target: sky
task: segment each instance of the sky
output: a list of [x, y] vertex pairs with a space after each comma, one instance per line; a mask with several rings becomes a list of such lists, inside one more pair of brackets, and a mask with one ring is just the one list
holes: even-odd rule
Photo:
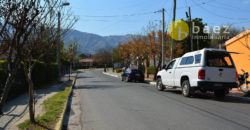
[[[173, 0], [68, 0], [70, 7], [64, 7], [67, 8], [71, 8], [74, 14], [79, 17], [79, 21], [75, 25], [73, 28], [74, 29], [84, 32], [92, 33], [104, 36], [114, 35], [137, 34], [142, 34], [147, 26], [151, 23], [159, 24], [162, 17], [162, 13], [154, 13], [164, 8], [166, 9], [165, 18], [167, 26], [171, 23], [173, 14]], [[186, 19], [186, 12], [189, 6], [191, 7], [192, 18], [202, 18], [204, 23], [207, 23], [208, 27], [220, 26], [224, 26], [232, 24], [235, 28], [240, 28], [244, 27], [246, 29], [250, 28], [250, 0], [177, 0], [176, 19]]]

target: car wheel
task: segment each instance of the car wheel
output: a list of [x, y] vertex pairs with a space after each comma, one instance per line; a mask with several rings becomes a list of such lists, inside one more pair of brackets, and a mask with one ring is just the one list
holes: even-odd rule
[[164, 84], [163, 86], [161, 78], [158, 78], [157, 80], [156, 87], [158, 91], [163, 91], [164, 89]]
[[224, 90], [215, 90], [214, 93], [215, 97], [218, 98], [224, 98], [226, 95], [226, 91]]
[[186, 97], [191, 97], [193, 93], [193, 91], [191, 87], [190, 86], [189, 80], [185, 80], [184, 82], [183, 80], [182, 87], [182, 95]]

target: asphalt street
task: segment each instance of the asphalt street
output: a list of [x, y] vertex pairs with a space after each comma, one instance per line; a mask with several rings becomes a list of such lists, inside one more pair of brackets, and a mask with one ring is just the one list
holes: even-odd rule
[[130, 83], [122, 82], [120, 79], [102, 74], [102, 70], [93, 70], [89, 71], [80, 72], [78, 76], [76, 88], [79, 92], [81, 116], [81, 126], [83, 130], [250, 130], [250, 102], [241, 98], [227, 97], [223, 100], [217, 100], [212, 94], [198, 94], [194, 97], [190, 98], [183, 97], [180, 92], [171, 90], [169, 90], [162, 92], [157, 91], [154, 86], [143, 83]]

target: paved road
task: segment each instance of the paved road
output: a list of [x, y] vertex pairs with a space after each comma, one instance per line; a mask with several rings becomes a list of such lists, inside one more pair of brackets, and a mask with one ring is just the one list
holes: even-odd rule
[[76, 86], [80, 93], [81, 125], [83, 130], [185, 130], [239, 130], [250, 129], [250, 102], [241, 99], [230, 97], [226, 97], [226, 99], [222, 101], [217, 100], [212, 96], [208, 94], [206, 95], [198, 95], [193, 98], [184, 98], [179, 92], [171, 91], [160, 92], [150, 85], [142, 83], [129, 83], [121, 82], [119, 79], [102, 74], [100, 70], [94, 70], [90, 71], [86, 71], [79, 74], [78, 82]]

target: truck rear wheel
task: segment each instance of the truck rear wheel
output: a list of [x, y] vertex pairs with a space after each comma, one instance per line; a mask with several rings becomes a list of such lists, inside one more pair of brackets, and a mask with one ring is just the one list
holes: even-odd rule
[[183, 96], [188, 97], [192, 96], [193, 92], [193, 90], [190, 86], [189, 80], [186, 80], [182, 82], [182, 94]]

